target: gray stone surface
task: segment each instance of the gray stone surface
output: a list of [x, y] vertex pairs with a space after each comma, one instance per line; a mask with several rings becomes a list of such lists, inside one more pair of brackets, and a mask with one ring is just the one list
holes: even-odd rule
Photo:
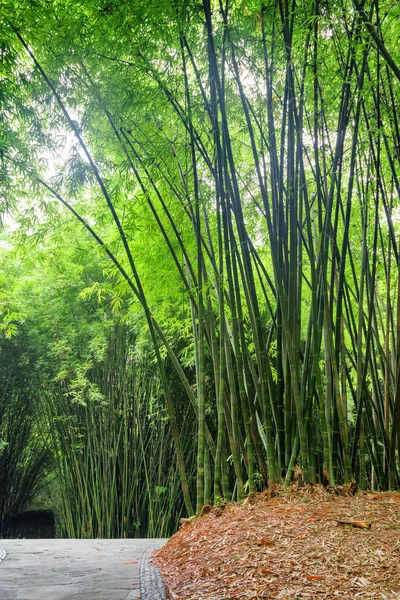
[[[44, 540], [4, 540], [0, 543], [7, 555], [0, 565], [0, 600], [132, 600], [140, 598], [140, 564], [143, 553], [161, 545], [166, 541], [157, 539], [133, 540], [70, 540], [66, 539]], [[152, 595], [147, 598], [153, 600], [164, 597]]]
[[159, 569], [152, 564], [151, 555], [154, 549], [154, 548], [146, 551], [143, 556], [140, 565], [140, 600], [166, 600], [166, 594], [165, 589]]

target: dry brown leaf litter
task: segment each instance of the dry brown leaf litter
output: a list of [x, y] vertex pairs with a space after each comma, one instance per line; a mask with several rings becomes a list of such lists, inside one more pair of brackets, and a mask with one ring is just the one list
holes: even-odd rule
[[[237, 600], [313, 598], [321, 599], [340, 598], [391, 599], [400, 598], [400, 493], [359, 493], [354, 496], [337, 496], [324, 490], [320, 485], [299, 490], [276, 490], [274, 498], [267, 493], [257, 495], [251, 505], [229, 505], [223, 509], [218, 507], [194, 521], [183, 526], [154, 557], [155, 563], [161, 570], [169, 598], [173, 600]], [[371, 523], [371, 529], [354, 527], [350, 524], [337, 524], [342, 521]]]

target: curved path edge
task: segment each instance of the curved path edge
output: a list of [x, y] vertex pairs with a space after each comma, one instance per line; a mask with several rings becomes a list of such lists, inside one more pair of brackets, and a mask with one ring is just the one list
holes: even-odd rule
[[141, 600], [166, 600], [166, 592], [160, 571], [151, 561], [151, 555], [157, 547], [155, 547], [148, 550], [143, 554], [140, 565], [140, 596]]

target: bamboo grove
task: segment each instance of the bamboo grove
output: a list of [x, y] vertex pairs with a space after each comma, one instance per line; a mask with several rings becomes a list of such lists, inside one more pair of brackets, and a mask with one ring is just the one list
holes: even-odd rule
[[[277, 481], [290, 482], [295, 464], [301, 467], [305, 482], [346, 483], [355, 479], [360, 487], [396, 488], [399, 484], [400, 418], [400, 280], [398, 276], [399, 158], [399, 7], [390, 2], [348, 0], [151, 2], [4, 2], [1, 26], [4, 91], [2, 116], [6, 145], [2, 151], [3, 179], [9, 190], [8, 207], [25, 193], [40, 200], [41, 218], [76, 218], [107, 260], [109, 274], [116, 279], [115, 300], [140, 305], [156, 361], [175, 449], [175, 457], [187, 514], [199, 511], [203, 504], [223, 498], [238, 498]], [[177, 420], [176, 388], [184, 389], [197, 446], [196, 490], [185, 451], [186, 442]], [[43, 156], [55, 156], [50, 169]], [[69, 153], [59, 149], [62, 136]], [[171, 379], [166, 370], [167, 362], [175, 375]]]

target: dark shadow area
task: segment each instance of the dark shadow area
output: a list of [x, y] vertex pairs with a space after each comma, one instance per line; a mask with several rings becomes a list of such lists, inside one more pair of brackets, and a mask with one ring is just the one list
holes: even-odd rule
[[7, 538], [18, 539], [18, 538], [33, 539], [56, 538], [55, 518], [53, 511], [37, 510], [16, 513], [1, 524], [1, 534], [3, 538]]

